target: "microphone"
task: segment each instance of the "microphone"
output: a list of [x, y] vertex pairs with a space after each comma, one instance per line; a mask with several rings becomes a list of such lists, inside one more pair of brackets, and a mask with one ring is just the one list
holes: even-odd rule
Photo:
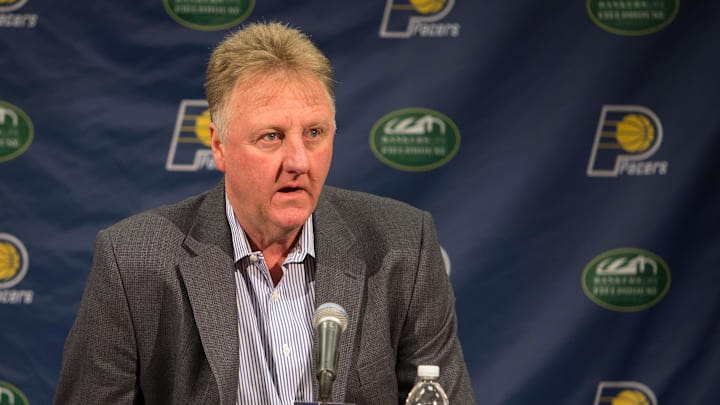
[[341, 335], [347, 327], [347, 313], [342, 307], [334, 303], [324, 303], [316, 309], [313, 320], [314, 328], [318, 337], [319, 348], [317, 352], [316, 363], [316, 373], [319, 383], [319, 402], [326, 402], [330, 401], [332, 388], [332, 384], [336, 376], [336, 371], [338, 363], [339, 353], [338, 349]]

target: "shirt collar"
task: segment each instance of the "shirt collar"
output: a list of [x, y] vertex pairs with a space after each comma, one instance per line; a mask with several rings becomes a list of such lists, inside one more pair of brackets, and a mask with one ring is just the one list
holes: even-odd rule
[[[230, 226], [234, 253], [235, 263], [254, 253], [257, 254], [261, 252], [253, 252], [245, 234], [235, 215], [231, 204], [226, 193], [225, 198], [226, 214], [227, 220]], [[286, 258], [285, 263], [302, 262], [307, 254], [314, 258], [315, 257], [314, 242], [313, 217], [311, 213], [302, 228], [297, 242]]]

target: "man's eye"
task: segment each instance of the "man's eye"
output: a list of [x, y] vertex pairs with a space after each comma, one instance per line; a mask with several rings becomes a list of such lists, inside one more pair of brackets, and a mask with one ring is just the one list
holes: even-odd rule
[[279, 138], [277, 133], [270, 133], [263, 136], [263, 140], [270, 141], [275, 141]]
[[309, 132], [309, 136], [313, 138], [314, 138], [320, 135], [321, 134], [321, 130], [317, 129], [311, 129]]

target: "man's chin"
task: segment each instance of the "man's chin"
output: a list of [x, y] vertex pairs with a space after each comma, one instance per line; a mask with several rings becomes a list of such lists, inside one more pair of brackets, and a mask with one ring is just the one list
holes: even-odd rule
[[301, 228], [305, 223], [313, 210], [306, 208], [284, 208], [274, 215], [276, 223], [281, 227], [288, 230], [295, 230]]

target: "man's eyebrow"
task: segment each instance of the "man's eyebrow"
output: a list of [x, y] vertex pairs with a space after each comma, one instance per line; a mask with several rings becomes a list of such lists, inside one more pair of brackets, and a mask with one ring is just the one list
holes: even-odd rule
[[332, 125], [334, 121], [322, 118], [322, 119], [311, 120], [307, 126], [332, 126]]

